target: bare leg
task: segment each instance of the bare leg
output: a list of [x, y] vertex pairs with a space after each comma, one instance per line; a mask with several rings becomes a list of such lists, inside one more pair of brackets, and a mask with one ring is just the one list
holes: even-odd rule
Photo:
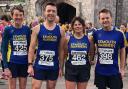
[[41, 89], [42, 81], [43, 80], [32, 79], [32, 89]]
[[66, 89], [75, 89], [76, 85], [76, 84], [77, 83], [73, 82], [66, 80]]
[[48, 80], [47, 82], [46, 89], [55, 89], [56, 84], [56, 80], [54, 81]]
[[87, 88], [87, 84], [89, 83], [85, 82], [79, 83], [81, 82], [77, 83], [77, 89], [86, 89]]
[[16, 89], [16, 78], [10, 78], [9, 81], [9, 89]]
[[27, 79], [27, 78], [20, 77], [19, 80], [19, 89], [26, 89]]

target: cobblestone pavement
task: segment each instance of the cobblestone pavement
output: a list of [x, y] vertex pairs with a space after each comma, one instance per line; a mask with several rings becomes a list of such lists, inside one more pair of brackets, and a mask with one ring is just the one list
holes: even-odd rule
[[[98, 89], [93, 85], [94, 77], [94, 65], [91, 70], [91, 77], [89, 82], [88, 85], [87, 89]], [[56, 89], [65, 89], [65, 85], [64, 78], [59, 78], [57, 84]], [[128, 89], [128, 70], [127, 68], [126, 74], [123, 80], [124, 84], [124, 88], [122, 89]], [[7, 81], [3, 80], [0, 80], [1, 81], [5, 83], [0, 83], [0, 89], [7, 89]], [[25, 89], [31, 89], [31, 78], [28, 78], [27, 88]], [[45, 86], [46, 85], [45, 82], [42, 84], [42, 88], [40, 89], [46, 89]], [[16, 88], [19, 89], [18, 87]], [[18, 83], [16, 84], [18, 85]]]

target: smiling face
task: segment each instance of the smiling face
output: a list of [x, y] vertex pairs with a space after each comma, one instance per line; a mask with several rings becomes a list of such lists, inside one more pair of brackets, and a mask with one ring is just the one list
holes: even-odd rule
[[57, 10], [56, 6], [48, 5], [47, 5], [45, 9], [44, 14], [45, 17], [48, 22], [54, 22], [56, 18], [57, 14]]
[[110, 28], [112, 25], [112, 18], [110, 14], [111, 13], [100, 13], [99, 16], [99, 21], [101, 25], [105, 28]]
[[18, 25], [22, 25], [24, 18], [24, 13], [16, 9], [14, 9], [13, 12], [12, 17], [14, 21], [15, 24]]
[[84, 29], [83, 24], [82, 26], [82, 22], [81, 24], [78, 20], [76, 20], [73, 25], [73, 29], [74, 33], [83, 33], [84, 31], [83, 32]]
[[83, 19], [80, 17], [74, 17], [71, 23], [71, 27], [74, 33], [75, 35], [75, 33], [77, 34], [81, 33], [80, 34], [82, 33], [83, 35], [85, 32], [85, 23], [84, 19]]

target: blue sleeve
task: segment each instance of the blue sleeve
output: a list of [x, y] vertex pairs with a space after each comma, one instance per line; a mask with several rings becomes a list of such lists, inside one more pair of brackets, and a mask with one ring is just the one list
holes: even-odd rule
[[120, 39], [119, 43], [120, 41], [120, 49], [124, 47], [125, 47], [125, 39], [126, 39], [123, 33], [121, 33]]
[[7, 29], [6, 27], [3, 34], [2, 43], [2, 48], [1, 49], [3, 62], [4, 68], [8, 68], [7, 61], [7, 53], [8, 49], [9, 37], [8, 31], [9, 32], [8, 26]]

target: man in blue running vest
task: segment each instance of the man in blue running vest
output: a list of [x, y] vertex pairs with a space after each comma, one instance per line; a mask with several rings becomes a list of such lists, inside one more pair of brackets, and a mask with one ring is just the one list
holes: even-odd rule
[[[55, 4], [53, 3], [47, 3], [44, 9], [44, 13], [45, 19], [44, 23], [33, 28], [33, 31], [31, 37], [31, 41], [29, 49], [29, 60], [28, 64], [29, 64], [28, 68], [28, 72], [32, 77], [33, 75], [32, 84], [32, 89], [41, 89], [42, 81], [46, 81], [46, 89], [55, 89], [57, 78], [62, 75], [62, 67], [63, 62], [61, 57], [64, 57], [59, 55], [64, 55], [64, 51], [62, 50], [63, 46], [64, 34], [63, 30], [61, 30], [59, 25], [55, 23], [55, 21], [57, 14], [57, 8]], [[37, 44], [38, 46], [37, 50], [36, 59], [34, 65], [33, 65], [34, 53], [36, 45]], [[59, 64], [60, 62], [60, 66]], [[36, 43], [37, 42], [39, 43]]]
[[[124, 35], [121, 31], [117, 30], [117, 28], [113, 26], [112, 25], [112, 14], [110, 10], [106, 9], [102, 9], [99, 13], [99, 21], [102, 26], [102, 28], [94, 32], [93, 37], [95, 43], [97, 47], [97, 51], [98, 55], [97, 62], [95, 70], [95, 84], [98, 89], [107, 89], [108, 86], [111, 89], [121, 89], [123, 88], [123, 84], [122, 80], [124, 75], [124, 71], [125, 57], [125, 39]], [[119, 63], [119, 58], [120, 60], [120, 66]], [[119, 54], [121, 55], [118, 55]]]

